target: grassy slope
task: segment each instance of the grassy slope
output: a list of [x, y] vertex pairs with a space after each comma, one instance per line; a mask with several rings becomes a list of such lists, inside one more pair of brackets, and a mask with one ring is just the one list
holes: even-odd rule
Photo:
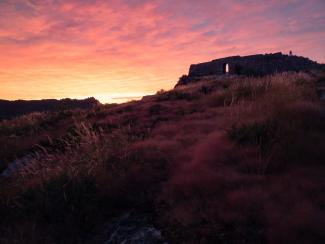
[[323, 109], [316, 95], [316, 83], [321, 74], [313, 75], [301, 73], [294, 73], [258, 78], [235, 78], [221, 81], [207, 80], [145, 98], [141, 101], [117, 105], [101, 106], [85, 112], [76, 111], [51, 114], [36, 114], [0, 123], [1, 158], [4, 163], [33, 150], [34, 159], [29, 165], [8, 179], [0, 178], [0, 243], [73, 243], [90, 241], [97, 228], [111, 217], [130, 209], [147, 214], [162, 231], [167, 240], [172, 243], [256, 243], [265, 242], [276, 243], [303, 242], [324, 243], [325, 237], [322, 228], [325, 224], [325, 155], [323, 151], [325, 143], [325, 125], [321, 113]]

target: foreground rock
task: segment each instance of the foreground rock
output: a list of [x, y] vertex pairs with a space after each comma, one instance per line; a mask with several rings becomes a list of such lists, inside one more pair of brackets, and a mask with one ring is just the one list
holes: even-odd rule
[[157, 244], [166, 243], [163, 239], [160, 231], [150, 224], [145, 216], [136, 215], [129, 213], [127, 213], [113, 220], [106, 224], [101, 232], [101, 234], [97, 235], [91, 243], [96, 243], [115, 244], [119, 243], [128, 244]]
[[5, 177], [9, 177], [16, 173], [20, 170], [23, 169], [27, 169], [30, 165], [30, 163], [33, 158], [33, 156], [31, 155], [27, 155], [23, 157], [15, 160], [12, 162], [8, 164], [7, 168], [0, 173], [0, 176]]

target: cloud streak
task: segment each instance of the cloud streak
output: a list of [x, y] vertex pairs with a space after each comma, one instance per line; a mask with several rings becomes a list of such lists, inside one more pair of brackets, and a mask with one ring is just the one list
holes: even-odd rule
[[153, 1], [141, 0], [98, 0], [94, 1], [86, 0], [2, 0], [0, 4], [0, 82], [1, 86], [0, 97], [8, 99], [25, 98], [102, 96], [102, 94], [119, 94], [123, 97], [151, 93], [162, 88], [171, 88], [179, 76], [187, 72], [188, 64], [209, 60], [228, 55], [236, 55], [293, 50], [297, 54], [307, 56], [320, 62], [325, 62], [325, 3], [321, 0], [304, 1], [300, 0], [281, 1], [277, 0], [264, 1], [248, 0], [239, 1], [235, 0], [222, 1], [206, 0], [199, 1], [189, 0], [157, 0]]

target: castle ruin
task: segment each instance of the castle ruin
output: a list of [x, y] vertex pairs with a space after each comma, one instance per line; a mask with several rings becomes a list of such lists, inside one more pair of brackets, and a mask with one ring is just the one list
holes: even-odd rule
[[234, 56], [212, 60], [213, 61], [197, 64], [192, 64], [190, 67], [188, 76], [183, 76], [177, 85], [185, 84], [203, 76], [237, 75], [261, 76], [289, 71], [309, 71], [315, 69], [324, 69], [325, 64], [320, 64], [307, 58], [293, 55], [285, 55], [280, 52], [279, 53], [267, 54], [261, 54], [246, 56]]

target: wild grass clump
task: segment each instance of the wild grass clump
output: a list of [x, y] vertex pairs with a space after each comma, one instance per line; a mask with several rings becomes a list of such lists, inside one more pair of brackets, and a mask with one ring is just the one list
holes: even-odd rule
[[[4, 213], [3, 218], [12, 223], [17, 223], [15, 228], [28, 240], [41, 243], [42, 238], [38, 239], [40, 234], [50, 237], [54, 242], [65, 243], [74, 243], [83, 241], [91, 236], [92, 232], [99, 223], [121, 212], [136, 208], [146, 211], [144, 206], [150, 207], [159, 190], [159, 185], [165, 179], [167, 160], [157, 147], [147, 144], [130, 146], [137, 141], [143, 139], [137, 136], [137, 129], [131, 126], [119, 128], [109, 132], [85, 122], [80, 122], [75, 124], [68, 135], [61, 140], [65, 150], [55, 150], [39, 146], [31, 155], [30, 161], [25, 165], [21, 167], [11, 176], [12, 184], [8, 193], [3, 187], [3, 198], [0, 202], [0, 212]], [[10, 238], [15, 239], [10, 229], [4, 238]], [[24, 225], [25, 220], [30, 222], [34, 229]], [[33, 231], [30, 237], [26, 234]], [[5, 211], [8, 207], [12, 211]]]
[[236, 82], [231, 83], [223, 89], [220, 89], [216, 91], [210, 96], [205, 99], [208, 106], [212, 106], [216, 107], [221, 106], [230, 106], [235, 105], [239, 103], [244, 100], [249, 101], [253, 101], [258, 96], [264, 93], [268, 88], [270, 84], [268, 80], [264, 81], [257, 80], [259, 82], [254, 81], [253, 78], [247, 79]]
[[78, 175], [93, 175], [96, 170], [99, 170], [107, 164], [114, 164], [114, 161], [108, 163], [107, 161], [112, 158], [115, 153], [122, 154], [121, 150], [128, 150], [127, 143], [128, 138], [126, 132], [118, 131], [106, 136], [100, 128], [95, 130], [92, 125], [81, 122], [76, 124], [69, 134], [61, 140], [64, 150], [49, 150], [40, 146], [32, 155], [33, 157], [27, 165], [17, 170], [17, 173], [21, 179], [30, 178], [35, 178], [44, 180], [48, 180], [48, 177], [59, 175], [63, 173], [68, 174], [74, 177], [78, 177]]
[[[324, 238], [317, 226], [320, 222], [316, 214], [325, 217], [325, 213], [315, 201], [305, 195], [318, 192], [320, 181], [314, 169], [320, 167], [323, 173], [324, 154], [320, 148], [325, 145], [324, 130], [321, 125], [320, 108], [316, 93], [314, 77], [301, 73], [289, 73], [260, 78], [246, 78], [214, 92], [201, 99], [201, 104], [218, 110], [225, 128], [228, 134], [214, 133], [208, 135], [179, 156], [171, 177], [166, 183], [158, 205], [163, 216], [161, 220], [168, 236], [175, 243], [199, 243], [225, 242], [238, 243], [243, 242], [252, 243], [269, 242], [273, 243], [305, 241], [312, 240], [319, 243]], [[299, 211], [305, 211], [309, 224], [299, 220]], [[303, 181], [309, 188], [303, 190], [296, 185]], [[281, 216], [288, 216], [285, 226], [281, 224]], [[300, 201], [307, 203], [308, 208], [300, 207]], [[292, 207], [298, 211], [284, 212]], [[298, 230], [305, 230], [302, 236]], [[213, 111], [206, 109], [206, 113]]]
[[[296, 96], [303, 96], [305, 97], [310, 96], [315, 98], [315, 91], [314, 93], [315, 85], [311, 77], [303, 73], [283, 73], [275, 75], [256, 78], [251, 77], [245, 78], [239, 78], [236, 80], [229, 80], [229, 83], [221, 89], [216, 90], [213, 94], [205, 98], [206, 102], [208, 106], [228, 106], [237, 105], [245, 101], [250, 102], [256, 101], [258, 103], [257, 99], [262, 99], [263, 95], [277, 96], [275, 99], [279, 102], [287, 100], [299, 98]], [[285, 98], [280, 97], [285, 95]]]
[[231, 140], [239, 144], [246, 145], [244, 144], [258, 145], [263, 152], [271, 145], [274, 138], [275, 131], [276, 129], [274, 125], [265, 123], [263, 124], [259, 123], [255, 123], [251, 125], [242, 125], [244, 126], [232, 125], [232, 126], [228, 132], [228, 134]]
[[5, 120], [0, 122], [0, 134], [4, 136], [4, 135], [9, 136], [19, 136], [29, 134], [29, 135], [33, 134], [39, 130], [40, 128], [40, 124], [45, 121], [46, 121], [49, 115], [46, 113], [35, 112], [30, 114], [20, 116], [20, 117], [9, 120]]
[[167, 176], [168, 171], [169, 159], [161, 150], [157, 145], [148, 141], [145, 141], [136, 143], [129, 148], [129, 150], [123, 159], [110, 170], [107, 174], [111, 180], [111, 186], [103, 187], [112, 193], [108, 195], [114, 196], [114, 201], [116, 205], [134, 209], [141, 209], [141, 211], [149, 211], [153, 206], [153, 202], [160, 190], [160, 186]]
[[197, 99], [197, 95], [195, 94], [182, 91], [178, 90], [173, 90], [175, 91], [170, 91], [162, 93], [157, 95], [157, 100], [158, 102], [167, 101], [182, 100], [191, 101]]
[[154, 104], [149, 107], [149, 114], [152, 115], [157, 115], [161, 113], [163, 109], [163, 106], [162, 105], [157, 103], [158, 104]]
[[[79, 242], [87, 237], [91, 232], [98, 220], [98, 216], [100, 209], [99, 203], [100, 201], [95, 180], [92, 176], [82, 175], [74, 176], [63, 173], [58, 175], [31, 187], [25, 187], [20, 191], [16, 192], [14, 197], [7, 199], [7, 203], [1, 202], [1, 207], [7, 209], [2, 214], [1, 226], [6, 225], [9, 227], [7, 233], [3, 232], [2, 237], [4, 241], [9, 240], [13, 243], [23, 241], [39, 243], [45, 242], [74, 243]], [[16, 223], [13, 228], [12, 223]], [[29, 222], [29, 226], [24, 224]]]
[[52, 126], [56, 125], [61, 121], [72, 116], [73, 112], [69, 110], [64, 110], [64, 111], [49, 113], [51, 112], [35, 112], [17, 117], [9, 120], [4, 120], [0, 122], [0, 135], [5, 136], [17, 137], [24, 136], [31, 136], [41, 132]]
[[34, 151], [38, 144], [47, 145], [51, 144], [61, 137], [65, 136], [66, 132], [73, 123], [73, 119], [82, 117], [81, 112], [75, 111], [63, 111], [59, 112], [47, 113], [48, 112], [40, 113], [34, 113], [15, 118], [10, 120], [5, 120], [0, 123], [0, 144], [2, 145], [0, 148], [0, 156], [1, 160], [0, 164], [0, 168], [4, 168], [11, 162], [17, 158], [21, 158]]
[[[250, 98], [254, 98], [253, 102], [244, 100], [230, 110], [231, 116], [231, 126], [228, 134], [232, 140], [240, 144], [244, 142], [253, 141], [260, 148], [263, 155], [269, 155], [269, 159], [274, 164], [279, 164], [283, 166], [296, 161], [311, 161], [306, 159], [306, 155], [314, 155], [315, 148], [319, 148], [317, 135], [322, 135], [320, 111], [320, 106], [318, 102], [315, 85], [311, 77], [305, 74], [283, 74], [264, 78], [270, 81], [266, 83], [263, 81], [267, 86], [257, 84], [256, 87], [263, 87], [263, 89], [256, 89], [260, 92], [254, 92]], [[309, 153], [300, 155], [301, 150], [299, 144], [306, 144], [303, 151], [309, 150]], [[319, 158], [324, 158], [318, 152]]]
[[41, 189], [37, 188], [30, 189], [22, 193], [19, 204], [20, 204], [21, 208], [17, 208], [21, 216], [37, 218], [39, 223], [42, 223], [49, 226], [50, 235], [57, 241], [68, 242], [78, 242], [80, 238], [85, 238], [85, 235], [90, 234], [92, 229], [94, 228], [98, 201], [96, 193], [97, 190], [94, 178], [89, 176], [81, 176], [75, 177], [62, 174], [43, 184]]

